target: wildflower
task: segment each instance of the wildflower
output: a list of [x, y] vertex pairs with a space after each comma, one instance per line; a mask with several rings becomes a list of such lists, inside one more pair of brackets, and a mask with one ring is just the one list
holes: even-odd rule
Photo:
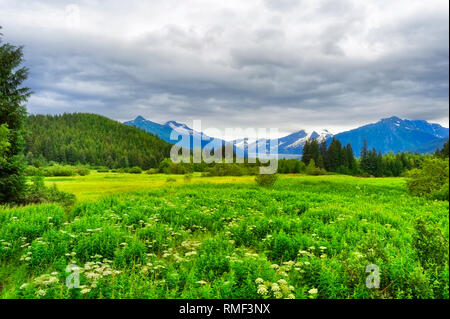
[[203, 280], [198, 281], [195, 283], [202, 285], [208, 284], [207, 283], [207, 282]]
[[308, 293], [314, 295], [312, 294], [317, 294], [318, 293], [318, 289], [314, 288], [313, 288], [309, 290]]
[[265, 281], [261, 278], [257, 278], [255, 281], [255, 283], [260, 284], [261, 284]]
[[272, 291], [276, 292], [280, 291], [280, 288], [278, 284], [277, 283], [273, 283], [271, 287]]
[[83, 288], [82, 290], [81, 288], [81, 293], [84, 294], [86, 294], [90, 292], [92, 290], [89, 288]]
[[257, 293], [260, 295], [266, 295], [268, 293], [268, 289], [263, 285], [259, 285], [261, 286], [258, 286]]
[[25, 283], [21, 285], [20, 288], [21, 289], [27, 288], [26, 287], [30, 284], [27, 283]]
[[286, 299], [295, 299], [295, 298], [294, 294], [291, 294], [287, 295]]
[[188, 257], [194, 255], [198, 254], [197, 253], [196, 251], [192, 251], [185, 253], [185, 256]]

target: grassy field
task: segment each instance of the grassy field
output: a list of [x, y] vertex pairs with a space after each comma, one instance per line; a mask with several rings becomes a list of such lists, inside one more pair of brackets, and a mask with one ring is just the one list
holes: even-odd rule
[[187, 181], [183, 175], [177, 175], [155, 174], [150, 175], [146, 174], [106, 173], [98, 173], [94, 171], [89, 175], [85, 176], [59, 177], [47, 177], [45, 180], [48, 186], [56, 185], [61, 190], [75, 194], [80, 202], [96, 200], [103, 196], [118, 193], [129, 192], [137, 190], [145, 190], [190, 183], [212, 183], [216, 184], [231, 183], [238, 183], [245, 184], [254, 183], [254, 177], [249, 176], [235, 177], [201, 177], [200, 173], [194, 174], [191, 180]]
[[[46, 183], [57, 185], [59, 189], [75, 193], [79, 202], [69, 213], [55, 205], [40, 205], [21, 208], [0, 208], [0, 297], [29, 298], [449, 298], [449, 205], [447, 201], [433, 201], [407, 195], [404, 180], [400, 178], [359, 178], [335, 175], [325, 176], [281, 176], [274, 187], [269, 189], [258, 187], [251, 177], [195, 177], [188, 181], [181, 176], [96, 173], [83, 177], [47, 178]], [[68, 289], [65, 281], [70, 263], [80, 268], [80, 289]], [[379, 288], [369, 288], [365, 283], [379, 271]]]

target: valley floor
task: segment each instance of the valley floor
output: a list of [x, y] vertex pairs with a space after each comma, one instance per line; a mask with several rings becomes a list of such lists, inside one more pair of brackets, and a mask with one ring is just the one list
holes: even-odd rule
[[[403, 178], [359, 178], [339, 175], [317, 176], [284, 175], [269, 189], [258, 187], [252, 177], [194, 177], [189, 181], [182, 176], [94, 173], [84, 177], [57, 177], [45, 179], [49, 185], [55, 183], [59, 189], [75, 193], [79, 202], [69, 213], [56, 205], [37, 205], [20, 208], [0, 208], [0, 298], [449, 298], [449, 205], [447, 201], [432, 201], [407, 195]], [[66, 285], [67, 275], [77, 275], [79, 269], [80, 286], [71, 290]]]

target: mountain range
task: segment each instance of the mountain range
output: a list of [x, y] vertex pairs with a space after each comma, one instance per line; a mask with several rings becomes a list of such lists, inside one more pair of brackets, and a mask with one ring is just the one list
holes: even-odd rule
[[[396, 116], [382, 119], [378, 122], [366, 125], [334, 135], [326, 130], [317, 130], [307, 131], [303, 129], [278, 139], [278, 155], [301, 155], [305, 141], [315, 139], [321, 141], [326, 140], [329, 144], [334, 137], [344, 145], [350, 143], [357, 157], [366, 139], [368, 148], [374, 148], [384, 154], [391, 152], [405, 152], [430, 153], [441, 147], [449, 137], [449, 129], [423, 120], [413, 120], [401, 119]], [[189, 136], [185, 143], [180, 144], [188, 149], [194, 140], [204, 147], [212, 138], [200, 132], [196, 132], [184, 124], [173, 121], [160, 124], [138, 116], [135, 120], [124, 122], [124, 124], [137, 127], [151, 133], [172, 144], [178, 142], [170, 139], [171, 134], [174, 129], [179, 135]], [[233, 141], [218, 140], [221, 144], [232, 143], [236, 149], [243, 148], [244, 139]], [[248, 143], [249, 148], [261, 142], [257, 139]]]

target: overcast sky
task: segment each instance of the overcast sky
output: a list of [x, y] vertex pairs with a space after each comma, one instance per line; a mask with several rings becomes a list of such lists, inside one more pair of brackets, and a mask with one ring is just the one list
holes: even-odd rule
[[64, 112], [89, 112], [101, 114], [120, 121], [130, 120], [139, 115], [160, 123], [172, 120], [191, 124], [193, 119], [201, 119], [205, 127], [256, 127], [279, 128], [281, 135], [302, 129], [327, 129], [335, 133], [395, 115], [403, 118], [428, 120], [448, 127], [449, 85], [449, 2], [445, 0], [382, 0], [378, 1], [320, 0], [236, 0], [216, 1], [212, 0], [92, 1], [68, 1], [60, 0], [34, 1], [0, 0], [0, 20], [4, 41], [24, 47], [26, 64], [31, 70], [27, 84], [36, 93], [29, 99], [28, 108], [29, 113], [57, 114]]

